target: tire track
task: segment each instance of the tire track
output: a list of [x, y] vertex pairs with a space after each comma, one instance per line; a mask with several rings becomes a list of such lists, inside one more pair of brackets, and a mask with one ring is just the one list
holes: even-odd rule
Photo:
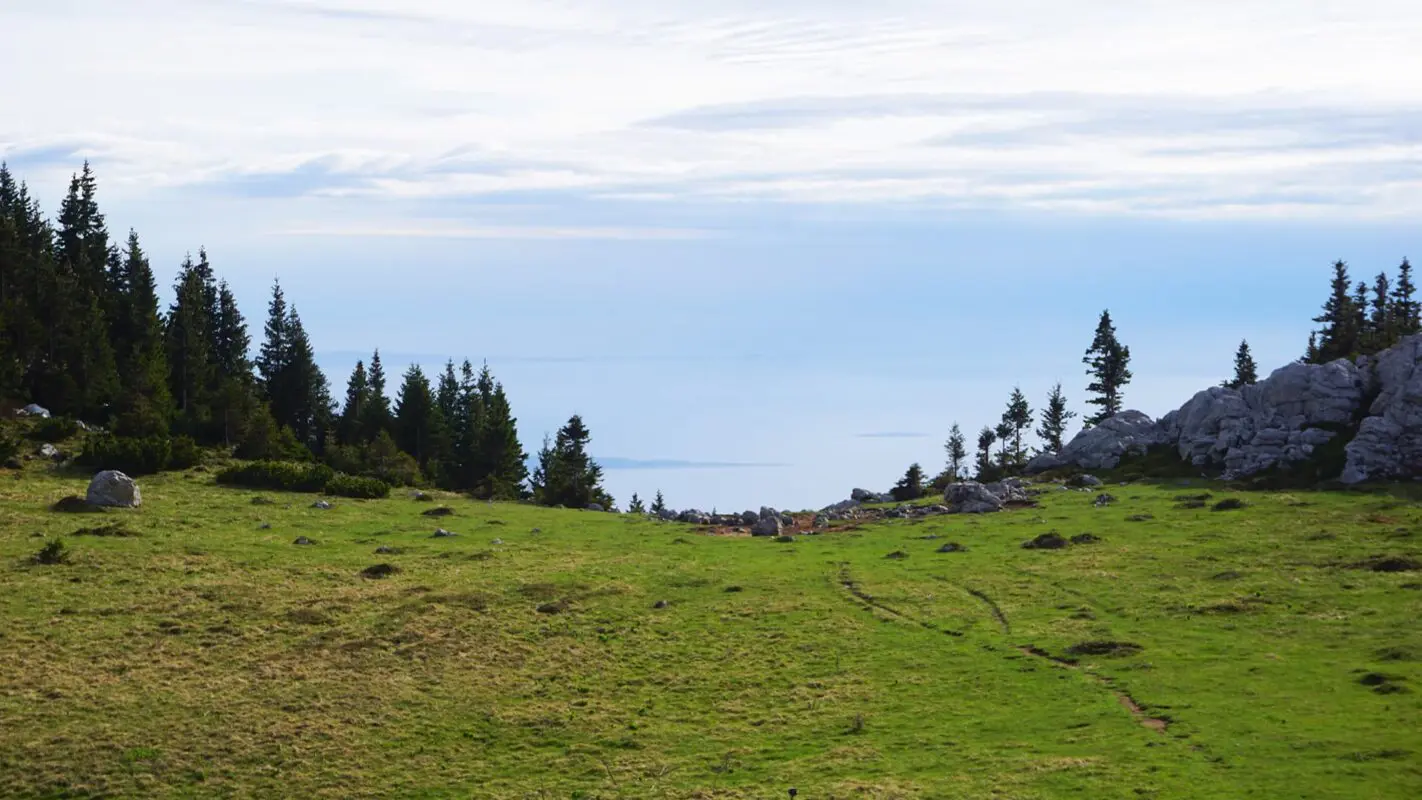
[[1162, 735], [1167, 733], [1168, 726], [1171, 721], [1168, 717], [1151, 716], [1129, 692], [1120, 687], [1114, 679], [1080, 666], [1074, 659], [1056, 656], [1038, 647], [1031, 645], [1025, 645], [1018, 648], [1024, 654], [1048, 661], [1057, 667], [1076, 671], [1089, 677], [1096, 682], [1114, 693], [1119, 703], [1130, 712], [1139, 724]]
[[871, 595], [863, 589], [861, 585], [854, 581], [847, 565], [841, 565], [839, 576], [839, 582], [852, 598], [865, 608], [879, 610], [900, 621], [917, 625], [927, 630], [942, 633], [950, 637], [959, 638], [965, 636], [963, 632], [939, 627], [931, 622], [918, 619], [886, 604]]

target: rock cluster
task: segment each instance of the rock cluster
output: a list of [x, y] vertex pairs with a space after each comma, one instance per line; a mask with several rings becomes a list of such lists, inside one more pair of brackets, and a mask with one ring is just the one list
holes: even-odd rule
[[1118, 465], [1123, 457], [1163, 445], [1173, 448], [1182, 460], [1200, 468], [1220, 470], [1225, 478], [1243, 478], [1308, 460], [1338, 436], [1350, 436], [1340, 478], [1346, 483], [1422, 476], [1422, 336], [1418, 334], [1374, 356], [1321, 364], [1293, 363], [1279, 369], [1260, 382], [1239, 389], [1217, 386], [1200, 391], [1180, 408], [1155, 421], [1139, 411], [1125, 411], [1079, 434], [1059, 453], [1037, 457], [1028, 464], [1030, 474], [1058, 468], [1109, 469]]

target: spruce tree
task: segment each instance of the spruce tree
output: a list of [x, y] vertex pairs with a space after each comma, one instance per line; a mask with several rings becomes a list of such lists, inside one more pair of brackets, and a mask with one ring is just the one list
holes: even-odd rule
[[252, 381], [252, 365], [249, 354], [251, 342], [245, 320], [227, 283], [223, 280], [218, 287], [216, 314], [213, 327], [213, 351], [219, 380], [234, 380], [246, 385]]
[[1101, 314], [1093, 341], [1082, 360], [1088, 367], [1087, 374], [1093, 379], [1086, 389], [1095, 395], [1087, 400], [1088, 404], [1098, 406], [1101, 410], [1087, 419], [1090, 424], [1095, 425], [1119, 413], [1122, 409], [1122, 391], [1133, 377], [1129, 369], [1130, 349], [1119, 342], [1108, 309]]
[[924, 486], [924, 472], [920, 464], [914, 462], [908, 469], [903, 477], [896, 483], [891, 492], [894, 499], [902, 502], [913, 500], [923, 497], [926, 492]]
[[1412, 278], [1412, 268], [1408, 259], [1404, 258], [1399, 266], [1397, 280], [1391, 291], [1391, 318], [1393, 327], [1391, 338], [1394, 342], [1403, 337], [1414, 335], [1422, 331], [1422, 310], [1415, 296], [1416, 288]]
[[645, 507], [638, 495], [634, 492], [629, 503], [627, 513], [640, 515], [646, 513]]
[[273, 401], [274, 396], [284, 395], [288, 392], [282, 383], [290, 361], [291, 337], [288, 329], [289, 313], [283, 292], [277, 280], [273, 285], [267, 320], [264, 326], [264, 340], [255, 363], [260, 386], [268, 403], [273, 405], [273, 415], [279, 419]]
[[444, 370], [440, 375], [436, 392], [436, 402], [447, 423], [451, 425], [455, 424], [459, 416], [459, 402], [460, 384], [455, 372], [454, 362], [451, 358], [446, 364]]
[[605, 508], [613, 507], [614, 501], [601, 486], [602, 469], [586, 450], [591, 436], [580, 416], [575, 413], [558, 432], [551, 449], [540, 453], [540, 470], [542, 474], [542, 492], [535, 492], [535, 500], [544, 505], [560, 505], [572, 508], [584, 508], [595, 503]]
[[1011, 453], [1013, 466], [1019, 466], [1025, 463], [1025, 452], [1023, 446], [1023, 432], [1029, 429], [1033, 420], [1033, 413], [1024, 394], [1019, 387], [1014, 388], [1001, 421], [1009, 427], [1012, 444]]
[[997, 442], [997, 435], [993, 429], [986, 426], [980, 430], [977, 442], [977, 476], [979, 480], [986, 480], [993, 471], [991, 447]]
[[355, 446], [365, 443], [368, 439], [364, 436], [362, 425], [365, 410], [369, 397], [369, 385], [363, 361], [358, 360], [348, 380], [346, 396], [337, 425], [337, 437], [342, 445]]
[[1012, 447], [1012, 442], [1014, 431], [1012, 423], [1002, 420], [993, 430], [1000, 447], [997, 457], [997, 466], [1005, 472], [1010, 470], [1015, 463]]
[[432, 455], [435, 430], [434, 422], [437, 410], [429, 382], [419, 365], [413, 363], [407, 370], [397, 396], [395, 415], [396, 441], [402, 450], [412, 455], [423, 469], [427, 465]]
[[950, 435], [945, 445], [945, 451], [947, 459], [947, 472], [952, 482], [960, 479], [965, 462], [969, 454], [966, 448], [965, 438], [958, 423], [954, 422], [950, 430]]
[[168, 384], [168, 368], [163, 327], [152, 269], [135, 232], [130, 231], [125, 254], [114, 275], [115, 343], [122, 343], [115, 355], [121, 387], [117, 433], [141, 437], [167, 435], [172, 402]]
[[1069, 421], [1075, 417], [1076, 413], [1068, 410], [1061, 383], [1057, 382], [1049, 394], [1046, 406], [1042, 413], [1041, 423], [1036, 433], [1044, 441], [1043, 453], [1058, 453], [1065, 447], [1065, 435]]
[[366, 414], [362, 427], [367, 440], [372, 440], [382, 431], [389, 433], [393, 431], [393, 416], [389, 397], [386, 392], [387, 383], [378, 348], [374, 352], [368, 367], [369, 399], [366, 408]]
[[1355, 286], [1351, 302], [1352, 320], [1351, 326], [1354, 348], [1349, 354], [1350, 358], [1371, 352], [1371, 347], [1374, 337], [1369, 321], [1368, 308], [1369, 287], [1365, 281], [1359, 281]]
[[1325, 363], [1352, 356], [1358, 350], [1356, 319], [1353, 298], [1348, 294], [1351, 284], [1346, 263], [1339, 259], [1333, 265], [1333, 276], [1330, 283], [1330, 296], [1323, 306], [1321, 314], [1312, 320], [1322, 326], [1318, 333], [1315, 360], [1311, 363]]
[[283, 410], [290, 416], [288, 421], [278, 415], [278, 421], [290, 427], [299, 442], [318, 455], [324, 448], [325, 438], [331, 422], [333, 404], [330, 396], [329, 382], [315, 361], [314, 352], [296, 308], [292, 306], [288, 318], [287, 329], [290, 345], [287, 369], [290, 376], [283, 381], [286, 396], [282, 399], [291, 404]]
[[1396, 326], [1393, 321], [1389, 280], [1385, 272], [1376, 275], [1372, 289], [1368, 325], [1368, 335], [1365, 352], [1372, 353], [1388, 348], [1397, 341], [1394, 337]]
[[1321, 357], [1318, 342], [1317, 332], [1311, 332], [1308, 341], [1305, 353], [1300, 360], [1301, 363], [1310, 364], [1321, 363]]
[[215, 381], [215, 364], [211, 348], [211, 322], [207, 317], [208, 313], [203, 278], [189, 257], [182, 264], [174, 290], [175, 298], [167, 316], [167, 356], [171, 372], [170, 379], [172, 397], [182, 418], [182, 430], [195, 436], [210, 419], [211, 388]]
[[487, 496], [512, 499], [516, 497], [528, 473], [526, 463], [527, 457], [518, 439], [517, 422], [513, 415], [502, 384], [495, 382], [485, 409], [480, 447], [481, 461], [488, 466], [488, 472], [484, 480]]
[[661, 516], [667, 509], [662, 492], [658, 489], [655, 494], [653, 502], [649, 509], [650, 513], [655, 516]]
[[1257, 382], [1257, 368], [1247, 341], [1242, 341], [1235, 356], [1234, 367], [1234, 378], [1225, 384], [1228, 388], [1238, 389]]

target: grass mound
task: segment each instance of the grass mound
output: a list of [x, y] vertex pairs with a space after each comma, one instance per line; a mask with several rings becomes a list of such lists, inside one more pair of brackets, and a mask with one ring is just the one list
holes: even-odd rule
[[138, 533], [117, 522], [103, 525], [75, 530], [71, 535], [77, 537], [126, 538], [139, 537]]
[[62, 498], [54, 503], [51, 507], [52, 511], [63, 513], [104, 513], [104, 508], [90, 504], [81, 496], [71, 495]]

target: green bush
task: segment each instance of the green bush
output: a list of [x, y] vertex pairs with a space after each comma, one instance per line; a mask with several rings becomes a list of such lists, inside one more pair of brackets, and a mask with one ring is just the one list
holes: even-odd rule
[[21, 444], [19, 440], [7, 435], [2, 431], [0, 431], [0, 462], [8, 460], [17, 456], [20, 452]]
[[171, 449], [167, 468], [175, 470], [187, 469], [197, 465], [201, 459], [201, 453], [195, 440], [188, 436], [179, 436], [171, 439]]
[[53, 443], [62, 441], [77, 435], [80, 429], [78, 424], [75, 420], [64, 417], [53, 417], [42, 420], [32, 428], [29, 435], [32, 439], [43, 442]]
[[99, 470], [117, 470], [135, 476], [160, 472], [168, 466], [172, 450], [171, 441], [164, 437], [152, 437], [142, 438], [116, 437], [109, 434], [89, 435], [77, 463]]
[[386, 483], [378, 479], [338, 474], [326, 483], [325, 493], [329, 495], [363, 499], [376, 499], [388, 497], [391, 487]]
[[321, 492], [336, 475], [330, 467], [320, 464], [268, 461], [258, 461], [228, 468], [217, 474], [216, 479], [218, 484], [264, 489], [303, 492]]

